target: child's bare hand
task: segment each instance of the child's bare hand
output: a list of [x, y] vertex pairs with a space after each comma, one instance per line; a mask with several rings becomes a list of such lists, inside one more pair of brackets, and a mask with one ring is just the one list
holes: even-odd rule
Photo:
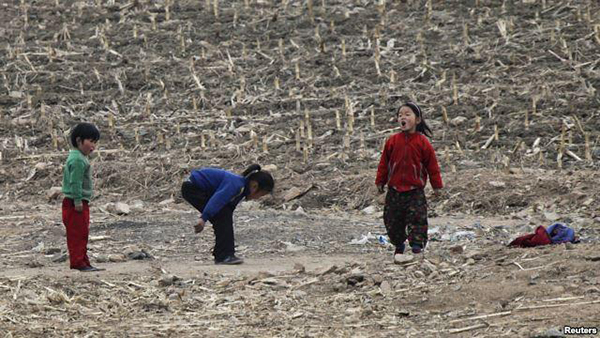
[[196, 234], [198, 234], [202, 232], [205, 226], [205, 221], [203, 219], [199, 219], [201, 220], [194, 226], [194, 230]]
[[385, 193], [384, 192], [384, 186], [382, 185], [377, 185], [377, 189], [379, 194]]
[[75, 205], [74, 207], [75, 211], [80, 212], [84, 211], [83, 210], [83, 205]]

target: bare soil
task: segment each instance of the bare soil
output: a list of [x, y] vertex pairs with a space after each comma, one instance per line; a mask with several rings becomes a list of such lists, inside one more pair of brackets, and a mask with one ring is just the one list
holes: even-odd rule
[[[599, 264], [600, 198], [598, 165], [600, 157], [600, 58], [600, 6], [594, 1], [517, 0], [513, 1], [226, 1], [47, 1], [0, 2], [0, 332], [12, 337], [117, 336], [280, 336], [284, 337], [495, 336], [551, 337], [566, 325], [598, 327], [600, 308]], [[395, 131], [394, 112], [406, 99], [418, 102], [424, 109], [446, 186], [441, 197], [429, 199], [431, 241], [425, 253], [404, 264], [393, 264], [392, 248], [367, 235], [384, 235], [381, 199], [372, 186], [383, 142]], [[194, 167], [215, 166], [239, 172], [255, 161], [272, 172], [276, 180], [276, 192], [258, 203], [243, 202], [236, 213], [236, 250], [247, 260], [242, 266], [215, 266], [211, 260], [212, 229], [194, 236], [191, 226], [199, 217], [179, 196], [180, 183]], [[68, 129], [81, 120], [95, 123], [103, 133], [93, 162], [95, 187], [89, 250], [92, 261], [107, 271], [87, 274], [69, 270], [60, 207], [61, 173], [69, 146]], [[509, 250], [506, 245], [512, 238], [557, 221], [568, 222], [581, 240], [580, 244]], [[114, 203], [127, 203], [131, 212], [118, 215]]]

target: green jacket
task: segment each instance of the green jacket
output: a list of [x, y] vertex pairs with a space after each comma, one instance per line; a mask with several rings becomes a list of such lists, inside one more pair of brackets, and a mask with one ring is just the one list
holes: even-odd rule
[[91, 167], [87, 157], [78, 150], [70, 150], [63, 172], [62, 193], [68, 198], [73, 199], [75, 205], [82, 205], [82, 200], [85, 200], [89, 202], [93, 194], [91, 174]]

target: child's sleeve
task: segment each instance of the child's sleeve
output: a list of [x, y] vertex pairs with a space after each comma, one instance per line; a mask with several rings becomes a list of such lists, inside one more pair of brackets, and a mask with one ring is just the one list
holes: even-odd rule
[[232, 198], [240, 193], [240, 190], [245, 187], [239, 185], [232, 182], [223, 182], [217, 189], [208, 201], [202, 212], [202, 216], [201, 216], [204, 221], [207, 221], [217, 214]]
[[435, 189], [442, 189], [443, 185], [440, 168], [436, 156], [435, 151], [433, 147], [430, 142], [426, 139], [424, 139], [425, 148], [424, 157], [424, 163], [427, 171], [429, 175], [430, 179], [431, 186]]
[[392, 136], [386, 142], [380, 159], [380, 163], [379, 163], [375, 182], [377, 186], [381, 186], [387, 184], [388, 180], [389, 168], [389, 159], [392, 149]]
[[68, 179], [68, 184], [70, 185], [70, 189], [74, 202], [75, 206], [82, 205], [83, 189], [83, 180], [86, 166], [85, 162], [79, 159], [76, 159], [68, 163], [69, 167], [70, 176]]

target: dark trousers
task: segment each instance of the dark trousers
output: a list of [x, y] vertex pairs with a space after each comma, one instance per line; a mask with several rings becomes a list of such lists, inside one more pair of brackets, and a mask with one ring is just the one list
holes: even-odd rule
[[90, 266], [90, 262], [87, 253], [87, 245], [88, 241], [90, 217], [89, 214], [89, 206], [87, 201], [83, 201], [83, 210], [79, 212], [75, 210], [74, 200], [68, 198], [64, 198], [62, 204], [62, 219], [66, 229], [67, 241], [67, 246], [69, 254], [70, 264], [70, 268], [75, 269]]
[[399, 192], [390, 187], [387, 194], [384, 209], [384, 223], [391, 243], [397, 246], [401, 245], [408, 239], [410, 246], [417, 245], [424, 248], [427, 243], [428, 236], [427, 203], [425, 194], [423, 189], [416, 189], [404, 192]]
[[[220, 211], [209, 220], [213, 226], [213, 230], [215, 235], [215, 245], [213, 251], [214, 260], [221, 260], [235, 253], [235, 247], [233, 225], [233, 208], [226, 204]], [[207, 193], [199, 188], [190, 181], [185, 181], [182, 185], [182, 197], [201, 213], [211, 196]]]

